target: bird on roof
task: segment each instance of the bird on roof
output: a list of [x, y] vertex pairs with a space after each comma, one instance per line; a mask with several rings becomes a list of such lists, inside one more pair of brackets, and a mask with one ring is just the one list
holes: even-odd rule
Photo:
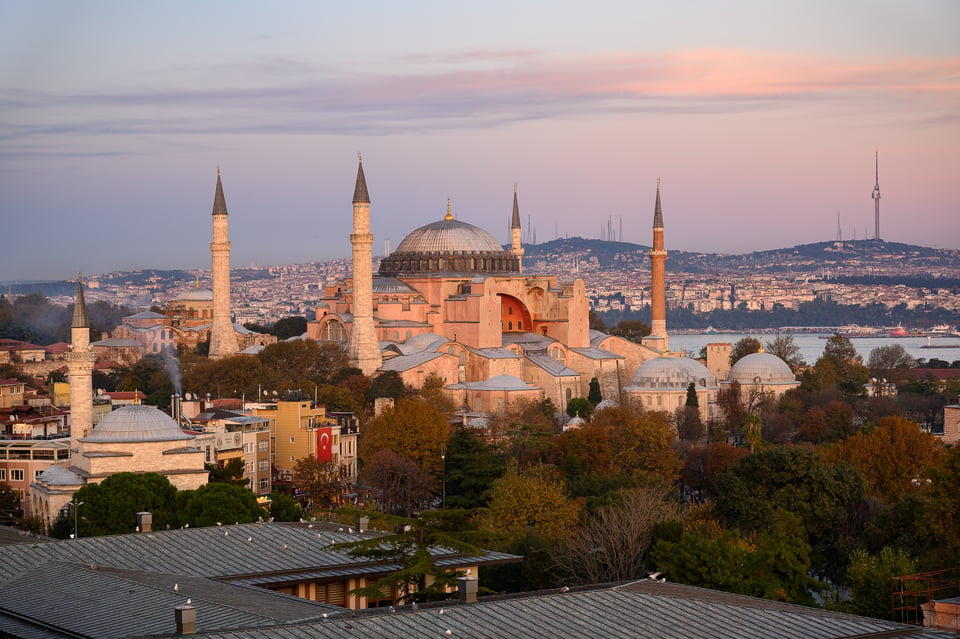
[[344, 528], [343, 527], [339, 527], [338, 530], [338, 532], [343, 532], [344, 530]]
[[389, 610], [391, 613], [395, 613], [396, 611], [396, 610], [393, 605], [389, 606]]
[[413, 602], [411, 606], [412, 610], [418, 610], [419, 607], [417, 602]]
[[441, 607], [439, 610], [439, 615], [443, 615], [444, 613], [444, 609]]
[[218, 526], [222, 526], [222, 523], [219, 521], [217, 521], [216, 524]]
[[653, 580], [657, 580], [657, 578], [663, 573], [659, 572], [655, 572], [648, 575], [648, 579]]
[[224, 537], [225, 537], [229, 536], [229, 532], [228, 531], [224, 531]]
[[179, 591], [179, 587], [177, 583], [176, 582], [173, 586], [173, 590], [176, 592], [178, 592]]
[[252, 537], [248, 537], [247, 540], [248, 543], [251, 543], [252, 541]]
[[188, 605], [188, 606], [192, 604], [192, 601], [189, 597], [186, 601], [186, 605]]
[[327, 613], [323, 613], [322, 616], [322, 618], [326, 619], [328, 616], [328, 614]]
[[563, 586], [560, 590], [561, 593], [565, 593], [569, 591], [571, 589], [567, 586]]
[[287, 545], [285, 543], [281, 545], [281, 550], [285, 550], [287, 549]]
[[448, 637], [452, 636], [453, 632], [449, 629], [447, 629], [444, 634]]

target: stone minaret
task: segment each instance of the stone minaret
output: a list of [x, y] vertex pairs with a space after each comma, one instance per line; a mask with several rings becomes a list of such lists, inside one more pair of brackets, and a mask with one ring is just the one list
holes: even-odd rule
[[668, 340], [666, 326], [666, 297], [665, 264], [667, 253], [664, 247], [664, 230], [660, 194], [660, 182], [658, 178], [656, 190], [656, 198], [653, 228], [653, 247], [649, 254], [651, 261], [651, 345], [664, 353], [668, 351]]
[[871, 196], [875, 204], [875, 231], [874, 240], [880, 240], [880, 202], [881, 196], [879, 187], [878, 168], [878, 152], [875, 152], [875, 165], [876, 177], [875, 186]]
[[513, 206], [511, 226], [511, 243], [510, 254], [517, 257], [520, 272], [522, 272], [522, 258], [524, 254], [524, 250], [521, 245], [521, 227], [520, 218], [517, 195], [517, 183], [514, 184]]
[[71, 327], [71, 350], [67, 354], [70, 389], [70, 450], [77, 450], [77, 440], [89, 434], [93, 426], [93, 404], [92, 373], [95, 362], [95, 355], [90, 347], [90, 332], [83, 293], [81, 278], [78, 274], [75, 304]]
[[217, 172], [217, 181], [212, 215], [213, 225], [213, 237], [210, 247], [212, 258], [213, 320], [210, 336], [209, 358], [218, 359], [235, 354], [239, 351], [231, 315], [230, 286], [230, 258], [231, 244], [228, 238], [228, 216], [221, 181], [219, 166]]
[[372, 375], [380, 367], [382, 360], [372, 314], [372, 246], [374, 237], [370, 230], [370, 201], [360, 158], [353, 200], [353, 232], [350, 237], [352, 248], [352, 260], [353, 318], [348, 347], [349, 365], [359, 368], [366, 375]]

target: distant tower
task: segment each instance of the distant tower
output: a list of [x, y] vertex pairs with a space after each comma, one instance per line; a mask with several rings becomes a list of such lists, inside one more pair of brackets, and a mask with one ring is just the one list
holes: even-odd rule
[[353, 201], [353, 232], [350, 237], [352, 247], [353, 291], [353, 318], [348, 347], [349, 365], [360, 369], [366, 375], [371, 375], [380, 367], [382, 360], [372, 314], [372, 245], [374, 237], [370, 230], [370, 200], [360, 157]]
[[651, 261], [651, 345], [659, 348], [661, 352], [668, 352], [668, 339], [666, 327], [666, 301], [665, 262], [667, 253], [664, 247], [664, 230], [660, 194], [660, 181], [658, 177], [656, 191], [656, 198], [653, 228], [653, 247], [649, 254]]
[[524, 254], [524, 250], [521, 245], [521, 228], [517, 192], [517, 183], [514, 184], [513, 205], [511, 228], [511, 243], [510, 254], [517, 257], [520, 272], [522, 272], [522, 258]]
[[82, 287], [82, 278], [78, 274], [75, 306], [71, 326], [71, 350], [67, 354], [70, 389], [70, 450], [77, 450], [77, 440], [89, 434], [93, 426], [93, 408], [92, 373], [95, 362], [95, 355], [90, 347], [90, 332]]
[[878, 157], [878, 150], [875, 153], [875, 165], [876, 177], [875, 186], [871, 196], [875, 204], [875, 231], [874, 240], [880, 240], [880, 202], [881, 196], [879, 186]]
[[213, 322], [210, 334], [209, 358], [218, 359], [236, 354], [239, 351], [231, 316], [230, 285], [230, 258], [231, 244], [228, 238], [228, 215], [223, 192], [219, 167], [218, 166], [215, 199], [212, 213], [213, 237], [210, 247], [212, 258], [213, 306]]

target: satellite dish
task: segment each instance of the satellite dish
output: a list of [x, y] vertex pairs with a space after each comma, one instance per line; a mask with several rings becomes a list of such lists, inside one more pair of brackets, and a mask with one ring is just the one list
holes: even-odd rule
[[272, 392], [273, 396], [276, 397], [278, 396], [278, 392], [275, 390], [273, 391]]

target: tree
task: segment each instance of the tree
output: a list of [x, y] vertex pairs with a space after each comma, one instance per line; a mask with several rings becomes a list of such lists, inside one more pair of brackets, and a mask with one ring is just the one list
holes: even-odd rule
[[15, 523], [19, 520], [22, 515], [19, 494], [12, 489], [5, 483], [0, 483], [0, 523], [7, 525]]
[[380, 504], [385, 512], [409, 517], [413, 516], [415, 509], [419, 510], [425, 507], [433, 493], [434, 478], [410, 458], [387, 449], [380, 449], [366, 463], [360, 473], [360, 482], [375, 490]]
[[225, 465], [219, 466], [212, 464], [206, 464], [205, 468], [209, 473], [208, 483], [227, 483], [241, 486], [245, 486], [249, 483], [249, 479], [243, 477], [244, 471], [244, 461], [240, 458], [235, 458], [228, 461]]
[[747, 355], [761, 351], [762, 346], [760, 340], [752, 337], [745, 337], [736, 342], [733, 346], [729, 358], [731, 367], [738, 361]]
[[307, 325], [306, 318], [301, 316], [289, 316], [276, 321], [269, 329], [269, 333], [276, 336], [280, 341], [285, 340], [302, 335], [307, 332]]
[[651, 329], [649, 325], [639, 320], [622, 320], [609, 330], [610, 335], [618, 336], [637, 343], [641, 343], [643, 338], [650, 335]]
[[704, 432], [704, 427], [700, 416], [699, 405], [699, 400], [697, 395], [695, 383], [689, 382], [687, 389], [685, 405], [677, 409], [675, 417], [677, 434], [680, 439], [684, 441], [695, 442], [700, 440]]
[[487, 442], [483, 435], [473, 429], [460, 426], [453, 429], [446, 452], [444, 477], [446, 499], [445, 508], [473, 508], [487, 505], [489, 498], [489, 492], [494, 481], [504, 474], [507, 464], [507, 457], [495, 446]]
[[176, 489], [163, 474], [151, 473], [134, 473], [126, 472], [112, 475], [99, 484], [88, 484], [74, 493], [73, 502], [83, 502], [77, 521], [80, 537], [129, 533], [134, 531], [136, 524], [136, 513], [145, 511], [153, 514], [153, 526], [158, 529], [168, 525], [177, 525], [176, 510]]
[[588, 400], [593, 407], [596, 407], [603, 399], [599, 382], [597, 378], [593, 377], [590, 381], [589, 385]]
[[340, 484], [339, 469], [333, 461], [320, 461], [313, 455], [298, 459], [294, 467], [293, 474], [294, 484], [303, 491], [309, 508], [314, 510], [334, 506], [340, 493]]
[[645, 558], [650, 545], [654, 526], [660, 522], [676, 519], [679, 515], [679, 506], [673, 497], [673, 489], [668, 484], [624, 490], [613, 504], [599, 508], [576, 533], [566, 536], [552, 552], [552, 557], [565, 583], [585, 583], [594, 584], [635, 579], [645, 575]]
[[800, 352], [799, 346], [795, 343], [793, 335], [789, 334], [782, 334], [778, 333], [774, 339], [765, 341], [765, 351], [776, 356], [785, 362], [795, 374], [806, 365]]
[[447, 414], [453, 413], [457, 408], [453, 400], [442, 390], [447, 384], [445, 379], [436, 373], [430, 373], [426, 377], [420, 390], [420, 396], [426, 401], [434, 406], [441, 412]]
[[274, 521], [281, 522], [294, 522], [299, 521], [303, 518], [304, 513], [297, 499], [285, 492], [274, 490], [270, 496], [270, 516]]
[[341, 344], [332, 342], [319, 342], [312, 340], [296, 340], [288, 342], [280, 342], [266, 346], [262, 352], [257, 356], [266, 368], [284, 376], [288, 379], [296, 382], [307, 381], [313, 384], [329, 383], [338, 372], [347, 365], [347, 355]]
[[579, 397], [574, 397], [569, 400], [566, 409], [566, 414], [571, 417], [578, 417], [582, 419], [588, 419], [593, 410], [593, 406], [587, 398]]
[[892, 578], [914, 574], [916, 570], [916, 564], [907, 553], [900, 549], [884, 547], [878, 555], [872, 555], [863, 549], [857, 549], [851, 555], [847, 573], [850, 595], [850, 606], [854, 614], [883, 619], [893, 619], [892, 600], [893, 587]]
[[916, 365], [916, 361], [906, 350], [902, 344], [897, 343], [877, 347], [871, 350], [868, 359], [867, 365], [874, 373], [886, 373], [895, 369], [901, 369], [912, 368]]
[[718, 510], [731, 526], [740, 528], [743, 532], [753, 532], [769, 527], [778, 508], [799, 516], [807, 534], [807, 541], [813, 549], [813, 569], [836, 576], [842, 562], [839, 549], [844, 531], [843, 523], [847, 512], [860, 504], [865, 494], [865, 483], [861, 475], [847, 463], [832, 464], [825, 461], [815, 451], [786, 446], [770, 446], [745, 457], [718, 479], [715, 501]]
[[872, 493], [889, 503], [898, 502], [906, 493], [918, 490], [929, 476], [928, 472], [942, 464], [946, 456], [942, 445], [933, 434], [922, 432], [918, 425], [901, 417], [889, 417], [881, 420], [880, 425], [868, 433], [859, 432], [827, 449], [826, 458], [835, 463], [846, 462], [858, 470], [866, 480]]
[[950, 450], [944, 462], [929, 471], [930, 482], [923, 492], [925, 497], [917, 522], [917, 530], [920, 536], [934, 546], [935, 550], [932, 554], [933, 561], [929, 561], [938, 565], [956, 565], [960, 559], [960, 491], [956, 490], [960, 483], [960, 447], [955, 445]]
[[703, 491], [708, 496], [716, 496], [717, 484], [717, 478], [731, 468], [741, 458], [749, 453], [746, 448], [733, 446], [723, 442], [713, 442], [703, 446], [695, 447], [688, 452], [681, 474], [682, 481], [689, 487]]
[[747, 415], [747, 411], [741, 399], [742, 390], [740, 383], [735, 380], [719, 391], [717, 395], [717, 405], [722, 415], [722, 423], [723, 427], [728, 433], [735, 434], [741, 434]]
[[595, 425], [608, 429], [615, 465], [624, 472], [632, 474], [646, 474], [671, 481], [675, 480], [680, 467], [679, 457], [672, 446], [673, 432], [670, 416], [662, 412], [643, 412], [624, 407], [613, 407], [596, 413], [592, 421]]
[[366, 395], [367, 402], [372, 404], [377, 398], [390, 398], [397, 399], [405, 397], [411, 394], [411, 390], [404, 383], [400, 374], [396, 371], [385, 371], [374, 378], [370, 387]]
[[604, 321], [600, 315], [591, 309], [589, 312], [589, 326], [590, 330], [595, 330], [603, 332], [606, 332], [607, 328]]
[[[551, 400], [547, 399], [542, 401], [522, 400], [511, 402], [504, 411], [493, 416], [491, 420], [491, 437], [500, 443], [516, 460], [521, 467], [532, 464], [553, 462], [556, 454], [556, 448], [554, 418], [556, 409]], [[589, 402], [581, 397], [584, 406], [590, 407]]]
[[370, 421], [365, 427], [361, 435], [360, 448], [361, 457], [365, 460], [371, 459], [377, 451], [387, 449], [409, 458], [435, 478], [439, 478], [442, 470], [441, 454], [449, 439], [450, 428], [445, 417], [434, 407], [420, 399], [402, 398], [392, 407], [388, 408], [378, 417]]
[[258, 504], [256, 496], [249, 490], [235, 484], [221, 483], [208, 483], [194, 490], [180, 491], [177, 496], [180, 521], [191, 526], [202, 527], [218, 525], [222, 523], [250, 523], [255, 522], [266, 514], [263, 508]]
[[575, 525], [580, 515], [581, 507], [567, 495], [562, 479], [556, 471], [540, 465], [521, 470], [513, 463], [501, 478], [494, 482], [488, 511], [481, 518], [481, 527], [493, 531], [502, 531], [517, 537], [523, 537], [529, 529], [541, 536], [551, 539], [559, 538]]

